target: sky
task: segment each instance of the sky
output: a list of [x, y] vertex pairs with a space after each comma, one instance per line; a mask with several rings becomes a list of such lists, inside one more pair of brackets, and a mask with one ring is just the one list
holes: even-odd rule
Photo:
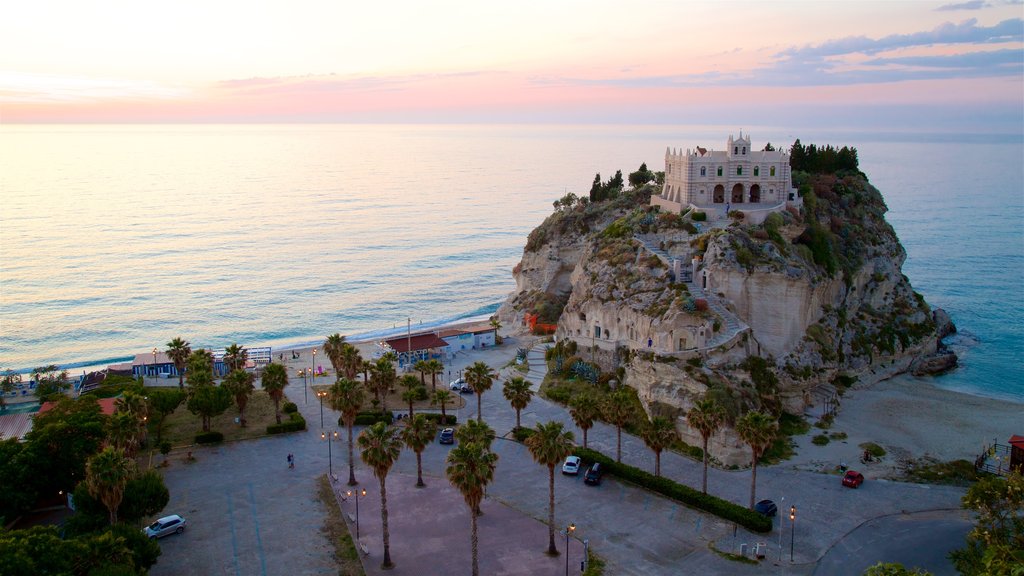
[[7, 0], [0, 19], [0, 124], [39, 123], [338, 122], [607, 123], [818, 126], [1024, 134], [1024, 0], [906, 1], [790, 1], [522, 0], [514, 2], [424, 0], [402, 1], [293, 0], [274, 2], [223, 0], [36, 0], [29, 2]]

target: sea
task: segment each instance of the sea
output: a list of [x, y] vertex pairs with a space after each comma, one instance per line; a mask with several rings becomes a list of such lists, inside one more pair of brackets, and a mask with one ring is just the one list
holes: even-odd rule
[[0, 367], [21, 371], [54, 363], [74, 374], [130, 359], [180, 336], [196, 347], [222, 348], [233, 343], [284, 349], [314, 344], [336, 331], [355, 341], [470, 319], [486, 320], [515, 287], [512, 273], [530, 231], [553, 211], [553, 202], [568, 193], [586, 195], [597, 172], [606, 180], [618, 169], [626, 175], [643, 164], [662, 171], [666, 147], [723, 149], [728, 135], [744, 130], [757, 150], [767, 142], [787, 147], [793, 142], [856, 146], [862, 169], [887, 200], [888, 216], [908, 254], [902, 271], [928, 302], [949, 312], [959, 331], [948, 342], [961, 356], [960, 369], [935, 379], [936, 385], [974, 394], [1024, 402], [1024, 137], [1021, 132], [995, 135], [780, 128], [770, 126], [492, 125], [0, 125]]

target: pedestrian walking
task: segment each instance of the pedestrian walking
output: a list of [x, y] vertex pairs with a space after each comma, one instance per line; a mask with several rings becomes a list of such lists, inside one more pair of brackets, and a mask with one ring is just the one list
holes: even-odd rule
[[294, 468], [294, 458], [293, 454], [289, 453], [287, 456], [287, 460], [288, 462], [289, 468]]

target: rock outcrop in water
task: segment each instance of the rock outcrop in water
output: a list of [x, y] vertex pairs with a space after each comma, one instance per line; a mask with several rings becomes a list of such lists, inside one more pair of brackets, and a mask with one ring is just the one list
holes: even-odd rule
[[[634, 389], [647, 413], [673, 416], [685, 442], [699, 445], [700, 437], [686, 425], [683, 415], [701, 397], [710, 393], [726, 410], [728, 423], [750, 409], [801, 414], [808, 410], [818, 413], [839, 401], [836, 392], [855, 382], [873, 382], [902, 372], [933, 373], [955, 366], [956, 356], [942, 349], [940, 338], [955, 329], [943, 311], [933, 311], [900, 271], [906, 253], [884, 215], [886, 207], [880, 194], [858, 170], [833, 174], [796, 174], [805, 206], [770, 215], [761, 225], [746, 225], [740, 209], [731, 219], [705, 223], [702, 213], [667, 214], [649, 206], [653, 185], [624, 190], [609, 200], [564, 202], [530, 235], [521, 261], [514, 270], [517, 288], [498, 312], [505, 325], [521, 325], [527, 312], [557, 325], [556, 338], [576, 341], [580, 356]], [[710, 451], [722, 463], [747, 463], [748, 451], [729, 428], [714, 437]]]

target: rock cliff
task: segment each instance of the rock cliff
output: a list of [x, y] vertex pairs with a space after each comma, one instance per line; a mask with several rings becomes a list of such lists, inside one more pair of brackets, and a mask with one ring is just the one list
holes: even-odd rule
[[[525, 313], [538, 314], [542, 321], [557, 322], [556, 338], [576, 341], [581, 358], [635, 390], [646, 412], [673, 415], [685, 442], [701, 443], [682, 417], [698, 398], [711, 394], [726, 409], [728, 423], [747, 410], [802, 414], [808, 407], [837, 401], [836, 391], [854, 382], [871, 382], [904, 371], [939, 371], [955, 365], [955, 356], [941, 350], [940, 337], [955, 329], [944, 312], [937, 317], [900, 271], [906, 254], [884, 216], [886, 207], [880, 193], [857, 170], [834, 174], [798, 175], [803, 205], [772, 214], [758, 225], [745, 224], [741, 207], [728, 218], [709, 223], [699, 210], [670, 215], [648, 205], [653, 186], [629, 189], [600, 202], [563, 202], [529, 237], [521, 263], [513, 270], [518, 288], [498, 311], [505, 325], [521, 325]], [[711, 453], [723, 463], [746, 463], [750, 453], [729, 430], [713, 438]]]

